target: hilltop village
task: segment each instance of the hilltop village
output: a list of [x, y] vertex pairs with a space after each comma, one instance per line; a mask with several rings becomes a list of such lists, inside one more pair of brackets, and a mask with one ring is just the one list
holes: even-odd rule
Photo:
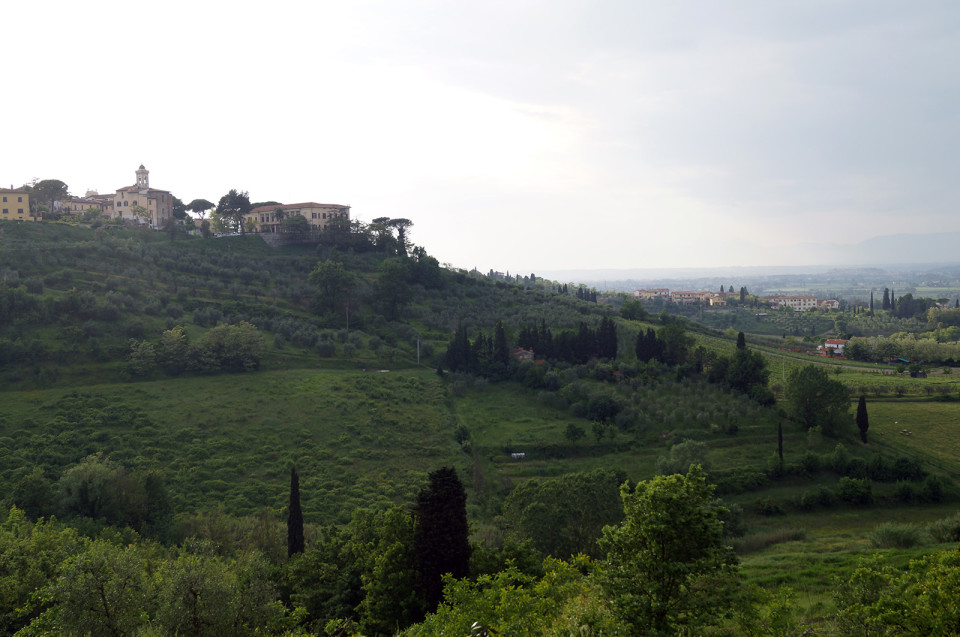
[[87, 190], [83, 196], [70, 195], [66, 183], [55, 179], [40, 180], [20, 187], [0, 188], [0, 220], [30, 222], [61, 219], [65, 217], [89, 222], [109, 220], [161, 230], [169, 223], [184, 227], [193, 234], [201, 234], [201, 229], [186, 212], [194, 212], [201, 221], [208, 211], [214, 210], [218, 230], [275, 234], [287, 230], [282, 221], [294, 231], [320, 230], [332, 219], [350, 219], [350, 205], [309, 202], [286, 204], [277, 202], [251, 203], [246, 193], [232, 190], [216, 204], [199, 198], [185, 204], [168, 190], [151, 187], [149, 172], [142, 163], [135, 172], [136, 183], [116, 189], [113, 193], [100, 194], [95, 190]]

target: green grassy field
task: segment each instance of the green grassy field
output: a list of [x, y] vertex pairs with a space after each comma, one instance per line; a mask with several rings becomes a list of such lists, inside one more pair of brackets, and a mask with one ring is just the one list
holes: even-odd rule
[[869, 403], [870, 428], [869, 433], [871, 444], [885, 450], [906, 452], [921, 458], [934, 466], [955, 476], [960, 475], [960, 407], [957, 403], [928, 401], [876, 401]]
[[164, 476], [179, 511], [210, 510], [221, 505], [232, 515], [255, 514], [262, 506], [282, 511], [287, 496], [290, 464], [295, 462], [300, 473], [305, 518], [316, 523], [346, 522], [355, 507], [382, 501], [410, 503], [431, 469], [459, 462], [460, 457], [445, 415], [442, 383], [430, 372], [387, 373], [350, 371], [290, 370], [84, 387], [80, 392], [53, 390], [5, 393], [0, 413], [0, 474], [9, 485], [32, 466], [41, 465], [51, 479], [89, 454], [102, 452], [134, 471], [158, 471]]

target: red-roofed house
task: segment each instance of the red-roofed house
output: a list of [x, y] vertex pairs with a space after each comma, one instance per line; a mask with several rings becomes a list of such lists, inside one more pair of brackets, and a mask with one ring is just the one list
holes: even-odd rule
[[848, 340], [842, 339], [827, 339], [824, 344], [823, 347], [824, 350], [831, 350], [831, 353], [841, 355], [845, 345], [847, 344]]

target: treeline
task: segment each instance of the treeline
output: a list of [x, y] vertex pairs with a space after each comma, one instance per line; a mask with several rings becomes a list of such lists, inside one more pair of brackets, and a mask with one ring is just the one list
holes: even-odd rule
[[617, 358], [618, 348], [618, 338], [616, 325], [611, 318], [603, 316], [596, 328], [592, 328], [581, 321], [577, 330], [561, 330], [554, 334], [547, 326], [543, 319], [539, 326], [527, 325], [521, 327], [517, 336], [517, 347], [532, 350], [537, 358], [567, 362], [573, 364], [583, 364], [593, 358], [611, 360]]
[[[275, 551], [281, 528], [270, 519], [250, 529], [242, 545], [230, 548], [229, 531], [215, 515], [199, 519], [181, 516], [172, 524], [169, 498], [152, 476], [138, 479], [98, 455], [66, 471], [55, 486], [30, 475], [32, 486], [45, 489], [58, 503], [37, 509], [12, 508], [0, 526], [0, 584], [5, 592], [0, 601], [0, 632], [31, 634], [213, 634], [236, 635], [273, 634], [322, 634], [329, 625], [339, 634], [389, 635], [422, 619], [439, 605], [445, 573], [460, 579], [469, 576], [471, 549], [467, 538], [466, 495], [456, 472], [448, 467], [431, 472], [410, 513], [399, 507], [356, 510], [347, 526], [308, 529], [309, 546], [304, 547], [302, 521], [290, 516], [287, 552]], [[100, 537], [92, 540], [42, 514], [52, 509]], [[188, 529], [196, 535], [182, 537]]]
[[136, 375], [145, 375], [160, 367], [168, 374], [175, 375], [188, 371], [254, 371], [258, 369], [265, 347], [263, 338], [255, 326], [245, 322], [235, 325], [219, 325], [209, 330], [195, 343], [190, 342], [183, 327], [178, 326], [161, 334], [159, 346], [147, 341], [130, 340], [129, 370]]
[[953, 366], [960, 364], [960, 342], [938, 342], [932, 333], [930, 338], [918, 338], [912, 334], [899, 334], [891, 337], [854, 337], [845, 345], [843, 355], [847, 358], [860, 361], [883, 363], [899, 358], [915, 361]]

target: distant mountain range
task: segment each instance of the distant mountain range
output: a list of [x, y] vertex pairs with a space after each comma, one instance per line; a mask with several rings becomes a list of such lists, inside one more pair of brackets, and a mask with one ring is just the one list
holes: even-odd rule
[[911, 264], [952, 263], [960, 262], [960, 231], [928, 234], [900, 234], [879, 236], [854, 244], [824, 243], [808, 243], [795, 246], [805, 256], [804, 261], [810, 263], [816, 262], [835, 265], [872, 265], [877, 266]]
[[778, 249], [780, 261], [788, 260], [799, 265], [769, 265], [698, 268], [643, 268], [564, 270], [537, 272], [541, 276], [552, 280], [581, 282], [646, 281], [672, 279], [684, 280], [705, 277], [746, 278], [758, 276], [804, 274], [826, 272], [836, 268], [877, 268], [888, 269], [892, 267], [940, 265], [960, 263], [960, 232], [943, 232], [945, 233], [884, 235], [853, 244], [829, 242], [795, 244]]

